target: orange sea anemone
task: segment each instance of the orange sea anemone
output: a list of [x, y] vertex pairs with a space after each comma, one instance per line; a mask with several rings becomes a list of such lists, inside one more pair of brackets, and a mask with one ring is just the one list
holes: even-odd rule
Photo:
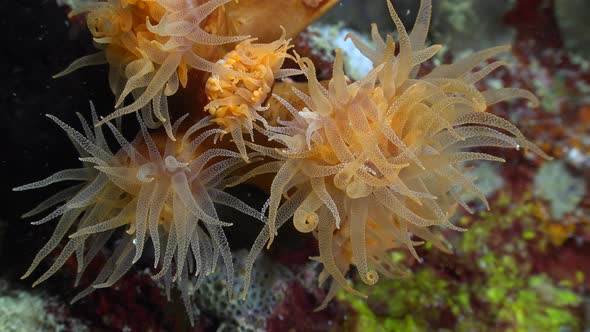
[[[290, 40], [284, 39], [284, 32], [281, 38], [271, 43], [265, 44], [258, 44], [252, 43], [257, 39], [248, 39], [238, 44], [234, 50], [230, 52], [222, 59], [217, 62], [229, 71], [219, 73], [214, 71], [206, 83], [206, 90], [207, 96], [210, 101], [204, 108], [214, 117], [213, 121], [230, 134], [242, 156], [247, 161], [247, 155], [245, 143], [243, 137], [244, 131], [253, 140], [255, 120], [266, 124], [264, 116], [258, 113], [269, 109], [264, 104], [269, 96], [275, 80], [300, 72], [289, 69], [281, 69], [285, 58], [289, 57], [287, 53]], [[239, 72], [243, 76], [237, 77], [228, 70]]]
[[[36, 268], [59, 244], [69, 232], [69, 239], [52, 265], [33, 285], [44, 281], [56, 272], [70, 256], [75, 255], [78, 265], [78, 279], [93, 258], [98, 254], [111, 236], [121, 237], [108, 261], [91, 286], [76, 297], [74, 301], [99, 288], [111, 286], [135, 264], [142, 255], [145, 244], [150, 238], [154, 249], [154, 267], [161, 266], [154, 278], [164, 277], [177, 282], [190, 315], [189, 298], [195, 286], [187, 281], [189, 272], [202, 277], [213, 272], [220, 255], [225, 266], [230, 296], [234, 277], [230, 248], [222, 227], [232, 225], [219, 219], [214, 204], [230, 207], [257, 218], [261, 214], [233, 196], [222, 191], [228, 174], [244, 163], [239, 154], [228, 150], [210, 147], [212, 136], [220, 133], [219, 129], [211, 128], [210, 119], [205, 118], [188, 129], [179, 141], [154, 140], [140, 119], [141, 133], [132, 143], [128, 142], [112, 124], [106, 123], [122, 148], [113, 155], [106, 142], [101, 127], [91, 128], [81, 116], [84, 135], [52, 116], [47, 115], [66, 132], [80, 153], [85, 167], [61, 171], [43, 180], [19, 187], [15, 191], [27, 190], [44, 187], [56, 182], [76, 180], [82, 183], [63, 190], [52, 196], [23, 216], [30, 217], [61, 203], [66, 202], [34, 224], [41, 224], [60, 217], [52, 237], [37, 255], [23, 278], [28, 277]], [[174, 134], [185, 118], [180, 118], [172, 128]], [[116, 232], [120, 227], [126, 227], [125, 232]], [[98, 120], [93, 109], [93, 122]]]
[[[166, 97], [175, 94], [180, 86], [186, 87], [188, 78], [187, 73], [190, 68], [210, 72], [218, 66], [199, 55], [202, 48], [241, 41], [248, 36], [220, 36], [209, 34], [201, 28], [200, 24], [210, 13], [231, 0], [212, 0], [200, 5], [195, 1], [155, 0], [110, 0], [93, 3], [73, 11], [71, 15], [87, 13], [87, 24], [97, 46], [104, 51], [80, 58], [56, 76], [63, 76], [79, 68], [91, 65], [107, 63], [110, 65], [109, 76], [109, 84], [116, 97], [116, 110], [97, 123], [100, 125], [114, 118], [141, 110], [143, 119], [150, 129], [163, 124], [169, 137], [173, 139], [167, 101]], [[129, 105], [121, 107], [130, 94], [136, 99]], [[216, 70], [223, 71], [223, 67]]]
[[[261, 174], [276, 173], [270, 189], [270, 197], [267, 203], [268, 220], [248, 256], [247, 273], [251, 271], [253, 261], [264, 245], [270, 246], [278, 228], [292, 216], [295, 228], [301, 232], [312, 232], [318, 238], [320, 260], [327, 275], [331, 276], [336, 285], [361, 296], [347, 284], [345, 276], [353, 265], [365, 283], [372, 284], [378, 281], [379, 271], [387, 273], [388, 249], [402, 245], [417, 257], [413, 235], [444, 247], [432, 231], [436, 225], [462, 231], [450, 222], [458, 204], [471, 211], [460, 195], [465, 191], [472, 191], [488, 207], [486, 198], [466, 173], [464, 163], [475, 160], [500, 161], [504, 160], [485, 153], [465, 151], [469, 148], [491, 146], [531, 150], [542, 157], [549, 158], [509, 122], [486, 111], [487, 106], [508, 98], [524, 97], [537, 104], [536, 98], [528, 91], [517, 89], [478, 91], [473, 84], [500, 65], [496, 62], [478, 71], [471, 72], [480, 63], [509, 48], [499, 47], [478, 52], [454, 64], [441, 66], [422, 77], [417, 77], [418, 67], [438, 51], [440, 46], [424, 47], [431, 11], [431, 2], [424, 0], [421, 6], [412, 34], [408, 35], [392, 5], [388, 0], [389, 11], [399, 33], [399, 52], [396, 56], [392, 35], [382, 40], [374, 24], [372, 34], [375, 47], [371, 48], [352, 36], [354, 43], [374, 64], [374, 69], [359, 81], [350, 82], [344, 74], [342, 52], [337, 49], [332, 79], [320, 84], [315, 75], [315, 67], [309, 58], [297, 58], [298, 62], [308, 81], [308, 93], [292, 89], [306, 106], [299, 110], [275, 94], [291, 114], [290, 121], [279, 120], [279, 126], [267, 126], [266, 135], [272, 140], [282, 143], [285, 147], [275, 150], [252, 144], [252, 148], [277, 160], [260, 165], [243, 176], [242, 181]], [[340, 246], [350, 244], [351, 250], [347, 251]], [[380, 237], [382, 245], [374, 245]], [[336, 293], [332, 290], [328, 299]]]

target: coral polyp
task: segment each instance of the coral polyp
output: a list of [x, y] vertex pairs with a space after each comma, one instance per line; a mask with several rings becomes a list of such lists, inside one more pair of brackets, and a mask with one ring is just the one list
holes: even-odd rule
[[[78, 265], [78, 278], [112, 235], [118, 234], [115, 229], [126, 227], [125, 231], [107, 263], [91, 286], [73, 300], [79, 299], [96, 289], [111, 286], [142, 257], [146, 245], [150, 239], [153, 246], [154, 267], [161, 268], [154, 277], [177, 281], [188, 306], [190, 293], [188, 279], [189, 272], [202, 277], [215, 271], [219, 256], [223, 259], [229, 286], [233, 283], [233, 266], [229, 244], [222, 228], [233, 225], [220, 220], [214, 204], [230, 207], [258, 218], [259, 213], [235, 197], [222, 191], [226, 176], [244, 162], [238, 153], [219, 148], [206, 148], [211, 142], [212, 136], [220, 134], [220, 129], [210, 128], [210, 118], [205, 118], [192, 126], [175, 142], [169, 139], [154, 140], [140, 119], [141, 133], [132, 143], [128, 142], [114, 125], [106, 123], [122, 149], [113, 154], [107, 144], [101, 127], [90, 130], [86, 121], [80, 116], [85, 132], [84, 135], [52, 116], [47, 115], [65, 131], [80, 152], [85, 167], [61, 171], [43, 180], [16, 188], [17, 191], [39, 188], [61, 181], [80, 180], [85, 182], [58, 192], [25, 216], [32, 216], [64, 201], [65, 203], [34, 224], [41, 224], [61, 216], [55, 231], [50, 240], [38, 254], [23, 278], [28, 277], [45, 257], [53, 251], [69, 232], [69, 240], [51, 267], [36, 281], [35, 285], [47, 279], [59, 269], [71, 255], [75, 255]], [[173, 127], [174, 134], [186, 116], [177, 121]], [[93, 109], [93, 120], [98, 121]]]
[[[264, 244], [270, 246], [276, 235], [276, 231], [291, 215], [296, 229], [301, 232], [312, 232], [317, 236], [320, 256], [316, 259], [323, 264], [325, 273], [336, 281], [327, 299], [334, 295], [336, 285], [354, 293], [344, 277], [353, 265], [365, 283], [374, 284], [378, 279], [378, 271], [392, 275], [388, 252], [395, 246], [404, 246], [418, 259], [414, 246], [423, 242], [413, 240], [413, 235], [446, 250], [433, 231], [433, 225], [463, 231], [449, 221], [459, 205], [471, 211], [460, 195], [470, 190], [488, 207], [487, 200], [468, 175], [464, 163], [477, 160], [504, 162], [502, 158], [465, 149], [477, 147], [525, 148], [547, 158], [541, 150], [531, 143], [509, 122], [485, 111], [488, 106], [506, 98], [525, 97], [536, 103], [536, 98], [529, 92], [517, 89], [478, 91], [473, 84], [498, 65], [494, 63], [472, 73], [475, 66], [507, 47], [498, 47], [476, 53], [454, 64], [439, 67], [422, 77], [417, 77], [418, 67], [439, 50], [439, 46], [423, 47], [430, 17], [430, 1], [423, 1], [412, 35], [407, 34], [396, 12], [389, 2], [389, 11], [400, 35], [399, 52], [395, 53], [396, 45], [390, 35], [384, 41], [373, 25], [374, 50], [353, 37], [356, 45], [376, 66], [360, 81], [350, 82], [344, 74], [342, 52], [337, 49], [332, 78], [327, 82], [318, 82], [314, 64], [308, 58], [299, 58], [298, 62], [308, 81], [307, 93], [292, 89], [306, 106], [299, 110], [278, 96], [274, 96], [288, 109], [291, 119], [275, 127], [268, 126], [268, 137], [283, 144], [276, 152], [252, 145], [254, 149], [278, 160], [260, 166], [245, 175], [243, 179], [266, 173], [276, 173], [270, 189], [268, 204], [268, 223], [256, 241], [249, 258], [253, 260]], [[338, 247], [346, 245], [352, 248], [348, 251]], [[285, 194], [290, 198], [280, 206]]]
[[[218, 73], [214, 72], [207, 81], [206, 86], [207, 97], [211, 101], [204, 107], [213, 117], [213, 121], [230, 134], [241, 154], [247, 161], [247, 153], [243, 137], [244, 132], [252, 137], [254, 133], [254, 122], [266, 123], [265, 117], [259, 113], [266, 111], [269, 107], [264, 105], [271, 92], [275, 80], [293, 74], [293, 70], [281, 69], [284, 61], [288, 56], [289, 40], [285, 39], [284, 34], [281, 38], [271, 43], [265, 44], [254, 44], [255, 39], [248, 39], [238, 44], [234, 50], [230, 52], [222, 59], [217, 62], [228, 71]], [[237, 72], [242, 75], [237, 77], [231, 71]]]
[[[188, 80], [188, 70], [193, 69], [210, 72], [217, 66], [205, 58], [208, 54], [207, 47], [237, 42], [248, 36], [218, 36], [207, 33], [200, 25], [213, 11], [231, 0], [214, 0], [200, 5], [194, 1], [148, 0], [110, 0], [90, 4], [73, 11], [71, 16], [87, 12], [87, 24], [94, 37], [95, 43], [104, 51], [80, 58], [56, 76], [63, 76], [79, 68], [91, 65], [109, 63], [109, 85], [116, 98], [115, 111], [97, 123], [99, 125], [125, 114], [141, 111], [144, 119], [149, 128], [155, 128], [160, 124], [164, 124], [168, 135], [173, 139], [167, 97], [175, 94], [180, 86], [186, 87]], [[131, 95], [135, 100], [130, 104], [122, 107], [126, 98]]]

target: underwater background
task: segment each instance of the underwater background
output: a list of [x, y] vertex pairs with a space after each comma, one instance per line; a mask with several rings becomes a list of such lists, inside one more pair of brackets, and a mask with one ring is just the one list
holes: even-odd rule
[[[590, 2], [585, 0], [433, 0], [432, 20], [427, 43], [445, 45], [430, 62], [431, 66], [450, 62], [485, 48], [503, 44], [513, 45], [510, 53], [499, 56], [511, 65], [493, 72], [480, 83], [490, 87], [519, 87], [533, 92], [542, 102], [535, 110], [520, 102], [498, 103], [488, 110], [514, 123], [530, 141], [555, 158], [549, 162], [524, 151], [498, 150], [507, 163], [478, 162], [472, 173], [491, 205], [489, 212], [475, 197], [464, 197], [475, 213], [458, 212], [454, 224], [467, 228], [467, 232], [443, 231], [452, 248], [452, 254], [444, 253], [427, 244], [416, 248], [422, 263], [403, 250], [390, 253], [392, 262], [404, 262], [413, 273], [408, 278], [383, 279], [371, 287], [350, 276], [356, 288], [369, 296], [366, 300], [341, 290], [324, 311], [314, 311], [327, 292], [317, 285], [318, 264], [307, 259], [317, 254], [313, 236], [297, 234], [294, 228], [283, 230], [281, 245], [264, 252], [256, 263], [250, 292], [244, 303], [229, 302], [222, 273], [211, 275], [193, 296], [197, 324], [191, 326], [181, 300], [173, 293], [168, 301], [162, 284], [151, 279], [149, 259], [136, 265], [112, 287], [100, 290], [70, 306], [69, 301], [79, 292], [73, 286], [77, 265], [72, 261], [41, 285], [31, 289], [32, 280], [20, 280], [38, 251], [47, 242], [55, 226], [50, 222], [36, 227], [19, 217], [47, 195], [42, 190], [13, 193], [12, 188], [79, 164], [76, 153], [61, 130], [44, 116], [47, 112], [70, 124], [77, 122], [76, 111], [88, 115], [88, 101], [92, 101], [101, 115], [108, 115], [114, 104], [106, 66], [91, 66], [58, 79], [51, 78], [73, 60], [95, 51], [83, 17], [68, 18], [69, 6], [77, 5], [76, 0], [24, 0], [0, 2], [0, 65], [2, 76], [0, 95], [0, 185], [2, 201], [0, 219], [0, 331], [590, 331], [590, 99]], [[395, 31], [384, 0], [361, 1], [343, 0], [294, 38], [295, 51], [314, 60], [320, 80], [330, 78], [336, 47], [345, 52], [345, 73], [353, 80], [363, 77], [371, 68], [371, 63], [343, 39], [350, 31], [369, 40], [370, 23], [376, 22], [382, 31]], [[243, 227], [228, 234], [238, 271], [257, 231]], [[242, 185], [229, 191], [260, 211], [266, 199], [264, 192], [252, 186]], [[392, 0], [408, 30], [412, 25], [418, 12], [419, 0]], [[94, 266], [84, 281], [89, 284], [100, 268]], [[137, 132], [137, 124], [123, 122], [127, 132]]]

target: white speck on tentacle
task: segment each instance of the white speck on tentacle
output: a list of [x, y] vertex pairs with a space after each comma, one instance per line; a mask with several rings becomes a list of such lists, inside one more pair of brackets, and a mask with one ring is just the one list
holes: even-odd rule
[[181, 169], [188, 167], [189, 163], [184, 162], [180, 162], [173, 156], [167, 156], [164, 160], [165, 167], [168, 172], [173, 173], [174, 173]]

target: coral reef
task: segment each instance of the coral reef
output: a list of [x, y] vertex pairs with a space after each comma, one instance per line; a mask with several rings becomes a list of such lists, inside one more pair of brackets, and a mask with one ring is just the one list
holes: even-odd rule
[[[493, 8], [482, 1], [373, 1], [369, 5], [345, 1], [324, 20], [310, 26], [338, 1], [270, 0], [105, 0], [88, 2], [68, 1], [70, 39], [90, 36], [99, 53], [81, 46], [78, 53], [89, 54], [72, 63], [56, 82], [79, 82], [82, 77], [105, 88], [89, 121], [76, 112], [81, 124], [70, 126], [74, 114], [62, 99], [45, 114], [64, 131], [78, 153], [81, 166], [64, 160], [31, 170], [52, 148], [31, 150], [19, 162], [28, 176], [8, 180], [23, 197], [15, 209], [41, 196], [31, 191], [53, 185], [58, 189], [23, 217], [43, 214], [35, 228], [8, 223], [0, 226], [9, 235], [0, 253], [4, 257], [20, 235], [28, 242], [23, 258], [29, 261], [29, 248], [43, 244], [23, 278], [31, 277], [59, 304], [47, 306], [43, 293], [5, 292], [6, 308], [29, 306], [35, 313], [27, 323], [43, 325], [24, 329], [70, 329], [78, 316], [95, 329], [146, 330], [242, 330], [246, 331], [323, 330], [580, 330], [587, 327], [582, 319], [590, 269], [586, 255], [590, 238], [590, 171], [590, 65], [565, 36], [570, 14], [557, 1], [515, 0]], [[26, 132], [39, 122], [19, 111], [9, 113], [7, 123], [23, 123]], [[41, 130], [31, 138], [45, 146], [62, 145], [52, 132]], [[356, 22], [334, 23], [341, 9], [362, 7], [345, 19]], [[382, 18], [367, 31], [364, 19], [373, 11]], [[36, 183], [17, 185], [47, 173], [61, 166], [62, 170]], [[75, 100], [89, 97], [77, 84], [71, 84]], [[11, 256], [8, 277], [22, 268]], [[67, 284], [72, 278], [85, 288], [79, 294]], [[96, 64], [108, 64], [100, 69], [74, 70]], [[501, 42], [513, 44], [472, 52]], [[6, 131], [23, 139], [24, 135], [12, 128]], [[76, 304], [61, 305], [61, 297]], [[59, 157], [72, 152], [60, 148]]]

